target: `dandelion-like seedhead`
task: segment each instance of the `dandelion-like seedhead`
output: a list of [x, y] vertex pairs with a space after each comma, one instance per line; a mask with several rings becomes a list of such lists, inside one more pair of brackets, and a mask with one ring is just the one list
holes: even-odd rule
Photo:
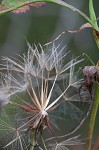
[[[50, 135], [53, 135], [53, 128], [59, 128], [57, 123], [58, 119], [62, 121], [61, 122], [66, 120], [66, 107], [68, 103], [72, 105], [72, 109], [77, 107], [70, 101], [78, 101], [77, 94], [77, 88], [81, 81], [77, 79], [76, 74], [74, 70], [75, 65], [83, 61], [78, 58], [73, 58], [68, 62], [66, 62], [66, 57], [68, 61], [70, 52], [66, 52], [66, 47], [61, 48], [61, 45], [55, 46], [55, 44], [50, 48], [44, 49], [44, 46], [34, 44], [33, 48], [27, 41], [28, 49], [27, 55], [19, 56], [19, 59], [3, 57], [5, 63], [2, 65], [2, 69], [7, 74], [3, 74], [2, 77], [0, 96], [0, 100], [1, 106], [5, 106], [4, 105], [9, 103], [9, 107], [15, 106], [19, 110], [14, 112], [16, 114], [21, 114], [21, 119], [21, 123], [16, 129], [16, 136], [10, 141], [6, 144], [5, 148], [6, 148], [12, 145], [17, 145], [13, 143], [18, 143], [18, 148], [26, 150], [30, 148], [31, 142], [30, 138], [31, 132], [34, 132], [34, 138], [37, 144], [38, 136], [47, 128], [51, 132]], [[5, 119], [1, 119], [1, 124], [3, 128], [7, 126], [11, 128], [15, 131], [13, 126], [8, 124]], [[25, 141], [23, 137], [23, 132], [28, 138], [28, 142], [25, 142], [27, 146], [23, 146]], [[69, 92], [72, 87], [72, 93]], [[6, 125], [2, 125], [2, 123], [5, 124]]]

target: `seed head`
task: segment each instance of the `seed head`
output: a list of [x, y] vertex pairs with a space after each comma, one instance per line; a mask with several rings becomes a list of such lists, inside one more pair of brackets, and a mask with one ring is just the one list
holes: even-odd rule
[[[3, 87], [5, 92], [1, 96], [2, 100], [4, 98], [5, 103], [1, 102], [2, 105], [7, 103], [9, 100], [11, 106], [13, 105], [18, 108], [23, 112], [26, 114], [25, 116], [25, 122], [17, 129], [25, 128], [26, 126], [27, 131], [31, 132], [34, 131], [35, 133], [35, 139], [37, 140], [38, 135], [42, 133], [46, 126], [52, 134], [52, 123], [50, 117], [51, 113], [54, 117], [56, 114], [56, 112], [58, 112], [57, 114], [60, 114], [60, 108], [59, 110], [60, 105], [64, 103], [66, 104], [66, 101], [70, 100], [71, 94], [69, 98], [68, 94], [68, 90], [69, 91], [71, 87], [73, 87], [77, 88], [77, 84], [79, 81], [73, 79], [75, 73], [74, 70], [74, 66], [82, 61], [77, 58], [73, 58], [68, 62], [66, 64], [66, 57], [68, 57], [69, 53], [70, 52], [66, 52], [66, 47], [61, 48], [61, 44], [56, 47], [54, 43], [51, 48], [44, 49], [44, 47], [39, 44], [38, 46], [34, 44], [33, 48], [27, 41], [28, 48], [28, 52], [27, 55], [19, 56], [19, 59], [12, 59], [5, 57], [3, 59], [5, 63], [2, 69], [4, 69], [7, 74], [2, 78], [4, 78]], [[14, 96], [16, 100], [12, 99], [11, 98], [12, 94]], [[65, 110], [65, 109], [62, 109], [62, 111]], [[5, 93], [5, 97], [3, 97]], [[58, 116], [58, 118], [62, 118], [60, 117]], [[8, 89], [6, 88], [9, 87]], [[64, 107], [65, 108], [65, 104]]]

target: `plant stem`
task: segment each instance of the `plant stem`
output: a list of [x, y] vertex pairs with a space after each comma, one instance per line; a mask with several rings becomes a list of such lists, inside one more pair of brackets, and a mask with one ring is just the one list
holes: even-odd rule
[[41, 134], [41, 139], [43, 143], [43, 145], [45, 149], [46, 150], [47, 150], [44, 140]]
[[90, 57], [90, 55], [89, 57], [87, 53], [83, 53], [83, 57], [85, 55], [90, 62], [91, 62], [94, 67], [96, 65], [94, 63]]
[[31, 133], [30, 138], [30, 150], [34, 150], [35, 144], [36, 146], [35, 135], [35, 130], [31, 130], [31, 131], [30, 135]]
[[96, 120], [96, 116], [98, 108], [99, 102], [99, 85], [97, 85], [96, 94], [96, 95], [93, 107], [90, 120], [89, 128], [88, 135], [88, 139], [86, 147], [86, 150], [91, 150], [92, 140], [93, 133], [95, 121]]

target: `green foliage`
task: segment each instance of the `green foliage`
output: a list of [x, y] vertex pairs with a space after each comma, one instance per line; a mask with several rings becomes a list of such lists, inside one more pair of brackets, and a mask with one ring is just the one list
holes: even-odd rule
[[94, 28], [94, 29], [99, 30], [99, 27], [98, 26], [96, 17], [93, 4], [93, 0], [90, 0], [89, 3], [89, 8], [90, 18], [92, 22], [92, 24]]
[[93, 4], [93, 0], [89, 0], [89, 11], [92, 27], [93, 25], [93, 35], [95, 39], [98, 49], [99, 47], [99, 28], [97, 22], [96, 14], [95, 13]]

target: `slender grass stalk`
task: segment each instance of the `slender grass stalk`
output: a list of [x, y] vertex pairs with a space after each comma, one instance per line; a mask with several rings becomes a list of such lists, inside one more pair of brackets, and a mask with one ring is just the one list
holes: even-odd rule
[[89, 128], [88, 135], [88, 139], [86, 147], [86, 150], [91, 150], [92, 143], [92, 139], [93, 135], [94, 127], [95, 122], [97, 113], [99, 102], [99, 85], [98, 86], [97, 84], [96, 95], [93, 107], [90, 120]]
[[31, 139], [30, 144], [30, 150], [34, 150], [35, 144], [36, 146], [35, 135], [35, 130], [31, 130], [31, 134], [30, 132], [31, 136], [30, 141]]

